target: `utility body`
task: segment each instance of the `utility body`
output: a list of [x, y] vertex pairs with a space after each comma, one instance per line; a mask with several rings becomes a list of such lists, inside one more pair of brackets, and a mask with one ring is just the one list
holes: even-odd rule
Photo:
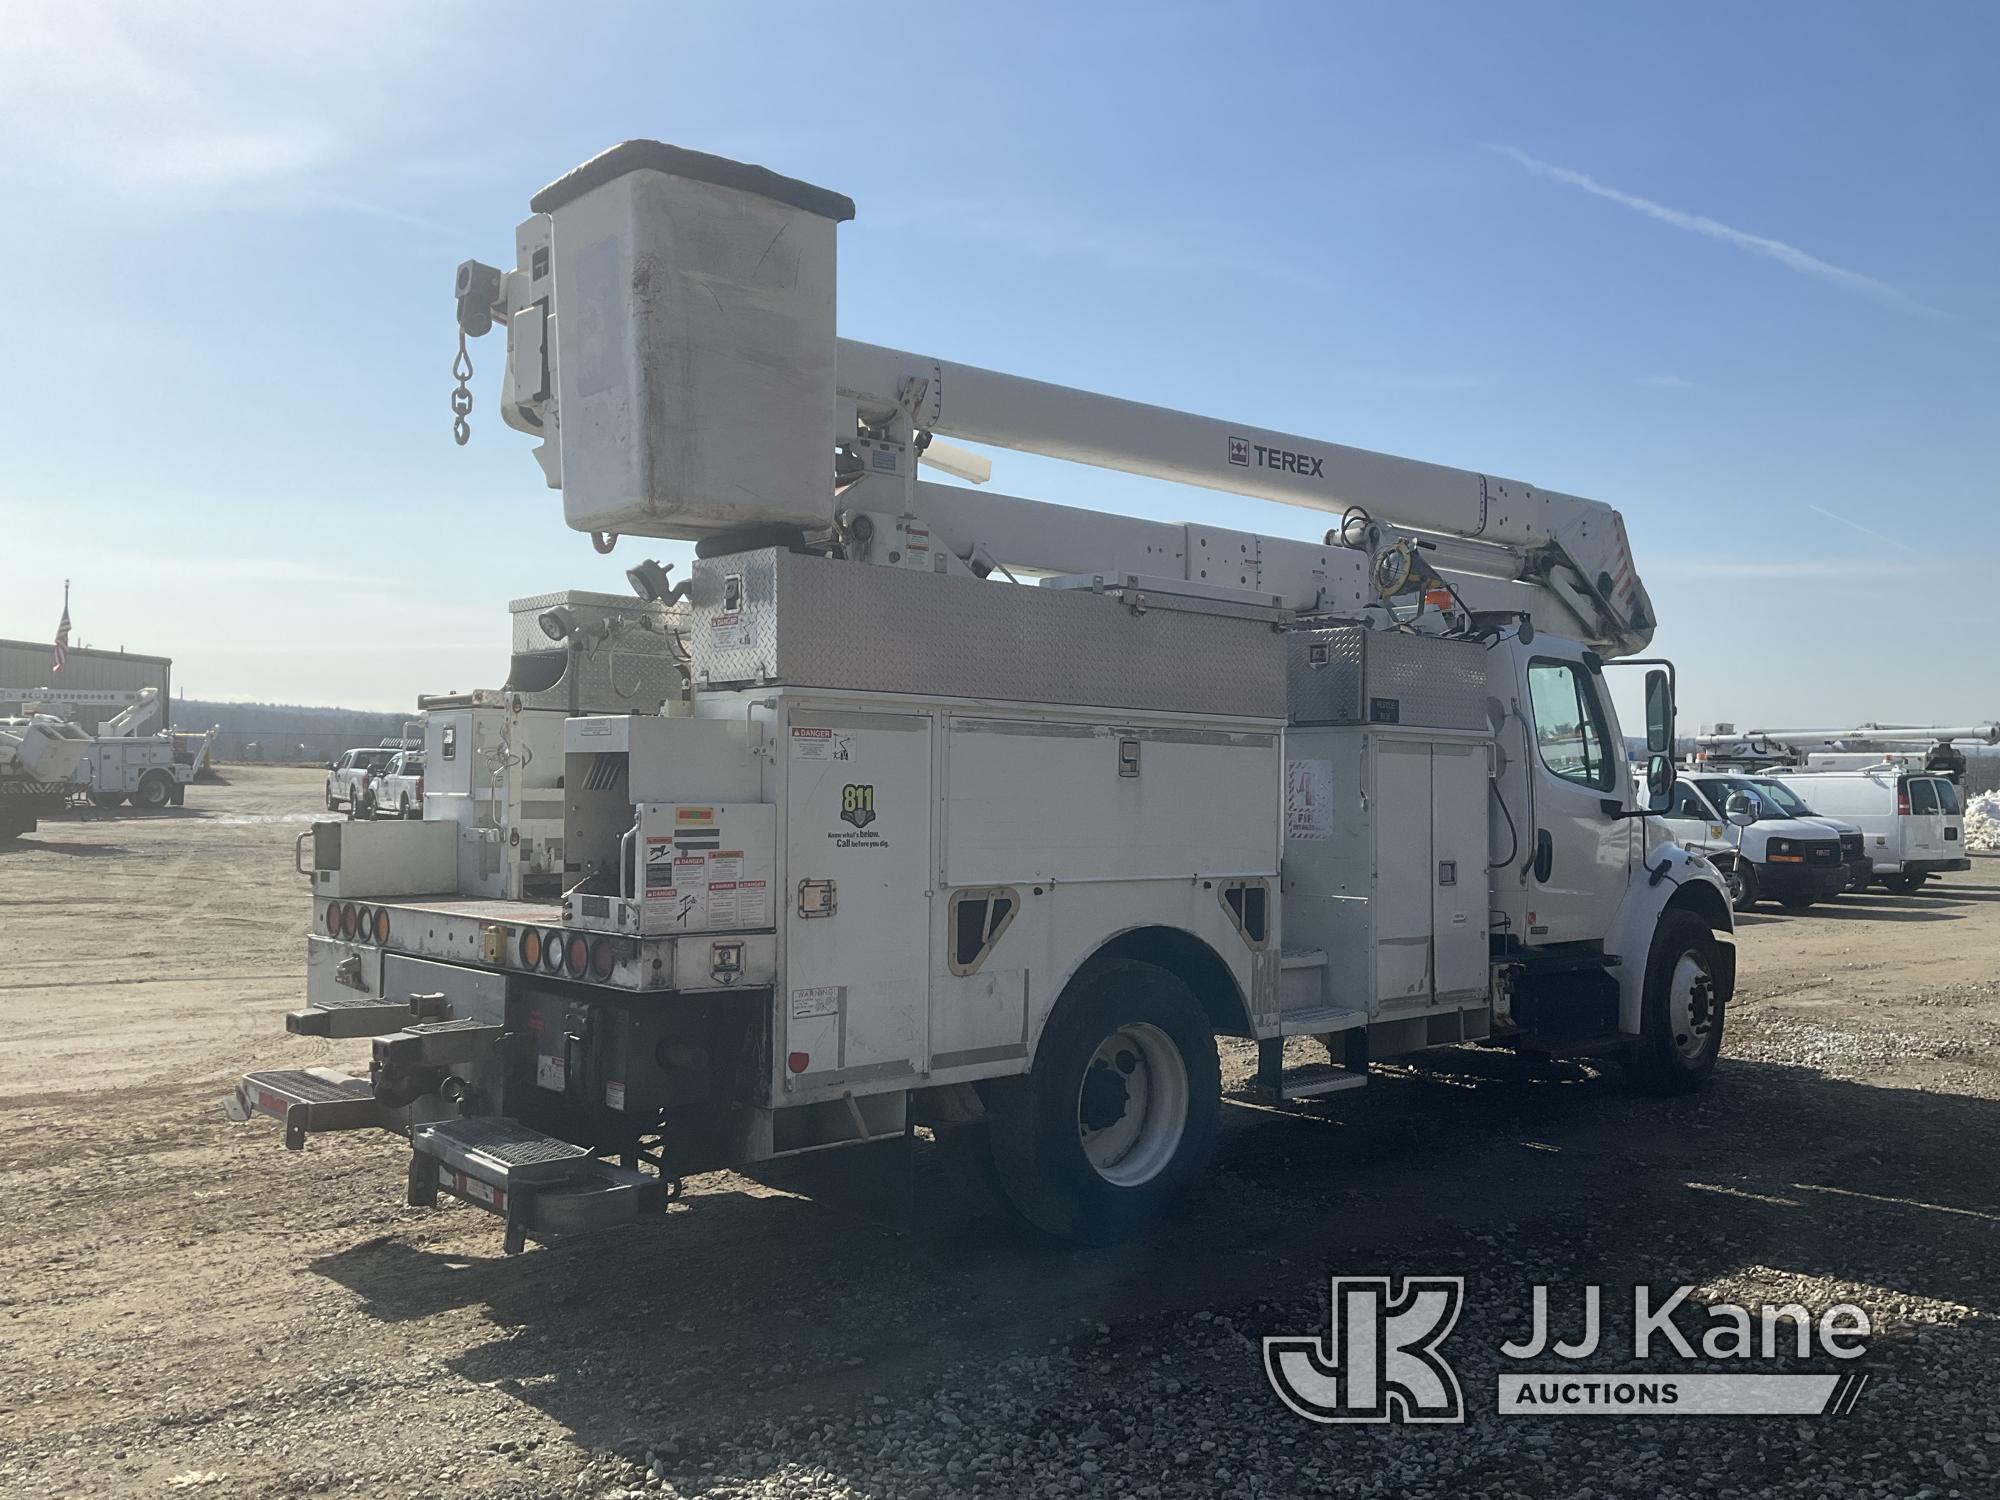
[[[1732, 921], [1723, 877], [1645, 814], [1672, 794], [1672, 670], [1645, 662], [1649, 779], [1635, 791], [1605, 673], [1646, 648], [1654, 622], [1615, 510], [1520, 483], [1087, 393], [836, 338], [835, 227], [854, 211], [840, 195], [721, 158], [633, 141], [550, 186], [516, 233], [517, 270], [460, 267], [461, 328], [509, 328], [501, 406], [601, 551], [622, 532], [698, 542], [688, 578], [646, 561], [629, 572], [643, 613], [622, 621], [589, 595], [515, 613], [517, 683], [554, 678], [519, 656], [528, 623], [569, 650], [568, 682], [605, 673], [560, 715], [560, 764], [542, 759], [562, 826], [553, 892], [498, 891], [467, 867], [443, 807], [442, 705], [429, 700], [423, 822], [316, 825], [307, 996], [291, 1030], [375, 1039], [369, 1078], [277, 1070], [246, 1076], [230, 1108], [282, 1117], [293, 1146], [318, 1129], [382, 1127], [407, 1139], [411, 1201], [450, 1195], [504, 1217], [509, 1247], [656, 1213], [683, 1174], [931, 1130], [1049, 1232], [1104, 1241], [1140, 1228], [1201, 1168], [1220, 1118], [1218, 1035], [1256, 1044], [1256, 1097], [1280, 1105], [1365, 1085], [1373, 1061], [1460, 1041], [1621, 1060], [1648, 1087], [1690, 1090], [1712, 1070], [1735, 973]], [[1319, 540], [1144, 521], [919, 479], [919, 464], [982, 481], [990, 465], [950, 437], [1278, 500], [1340, 518]], [[665, 641], [665, 683], [605, 656]]]

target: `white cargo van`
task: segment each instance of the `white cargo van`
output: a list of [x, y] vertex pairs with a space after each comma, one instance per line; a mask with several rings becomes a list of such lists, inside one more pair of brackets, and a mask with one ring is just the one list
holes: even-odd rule
[[1871, 768], [1847, 771], [1776, 772], [1769, 778], [1793, 789], [1817, 814], [1841, 819], [1862, 829], [1876, 881], [1892, 891], [1906, 893], [1917, 890], [1931, 875], [1971, 868], [1963, 840], [1962, 808], [1956, 787], [1942, 775], [1913, 773], [1891, 762]]

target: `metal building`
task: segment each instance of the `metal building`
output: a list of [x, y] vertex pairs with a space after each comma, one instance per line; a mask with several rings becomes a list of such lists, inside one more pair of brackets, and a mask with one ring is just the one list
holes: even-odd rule
[[[151, 686], [158, 688], [169, 725], [173, 716], [170, 658], [74, 646], [68, 648], [66, 665], [60, 673], [55, 673], [52, 643], [0, 640], [0, 716], [19, 714], [23, 695], [41, 690], [59, 701], [66, 690], [79, 693], [108, 690], [129, 691]], [[123, 703], [77, 704], [65, 710], [65, 715], [89, 730], [121, 710]]]

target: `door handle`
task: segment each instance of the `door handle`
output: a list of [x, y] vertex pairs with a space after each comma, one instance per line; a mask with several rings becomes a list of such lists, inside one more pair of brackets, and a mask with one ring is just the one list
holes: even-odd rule
[[1536, 881], [1546, 882], [1551, 875], [1553, 860], [1553, 842], [1551, 833], [1545, 829], [1537, 829], [1532, 869]]

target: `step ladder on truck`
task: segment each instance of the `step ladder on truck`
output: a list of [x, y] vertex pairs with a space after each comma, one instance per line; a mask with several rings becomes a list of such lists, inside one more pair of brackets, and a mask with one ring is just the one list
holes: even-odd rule
[[[1648, 820], [1674, 783], [1672, 669], [1644, 663], [1649, 779], [1634, 789], [1605, 673], [1645, 651], [1654, 623], [1615, 510], [1524, 484], [1088, 393], [836, 337], [835, 237], [850, 200], [762, 169], [652, 142], [627, 142], [544, 189], [516, 233], [517, 269], [459, 268], [459, 321], [469, 336], [507, 325], [501, 408], [600, 552], [625, 534], [696, 541], [690, 577], [644, 562], [628, 574], [641, 597], [685, 600], [690, 638], [678, 689], [640, 710], [566, 718], [560, 899], [522, 902], [464, 894], [450, 833], [425, 822], [317, 825], [306, 1004], [287, 1018], [295, 1033], [374, 1039], [369, 1077], [274, 1069], [244, 1078], [231, 1113], [280, 1117], [295, 1147], [321, 1129], [386, 1128], [408, 1145], [409, 1200], [460, 1199], [503, 1218], [508, 1248], [654, 1215], [686, 1174], [934, 1129], [1046, 1231], [1094, 1242], [1138, 1231], [1200, 1170], [1220, 1118], [1219, 1035], [1256, 1044], [1255, 1097], [1276, 1105], [1362, 1086], [1376, 1061], [1460, 1041], [1619, 1060], [1649, 1088], [1692, 1090], [1713, 1068], [1735, 972], [1732, 916], [1719, 874]], [[920, 465], [983, 481], [989, 464], [950, 438], [1288, 503], [1339, 518], [1318, 541], [1146, 521], [927, 481]], [[1291, 1039], [1327, 1061], [1291, 1067]]]

